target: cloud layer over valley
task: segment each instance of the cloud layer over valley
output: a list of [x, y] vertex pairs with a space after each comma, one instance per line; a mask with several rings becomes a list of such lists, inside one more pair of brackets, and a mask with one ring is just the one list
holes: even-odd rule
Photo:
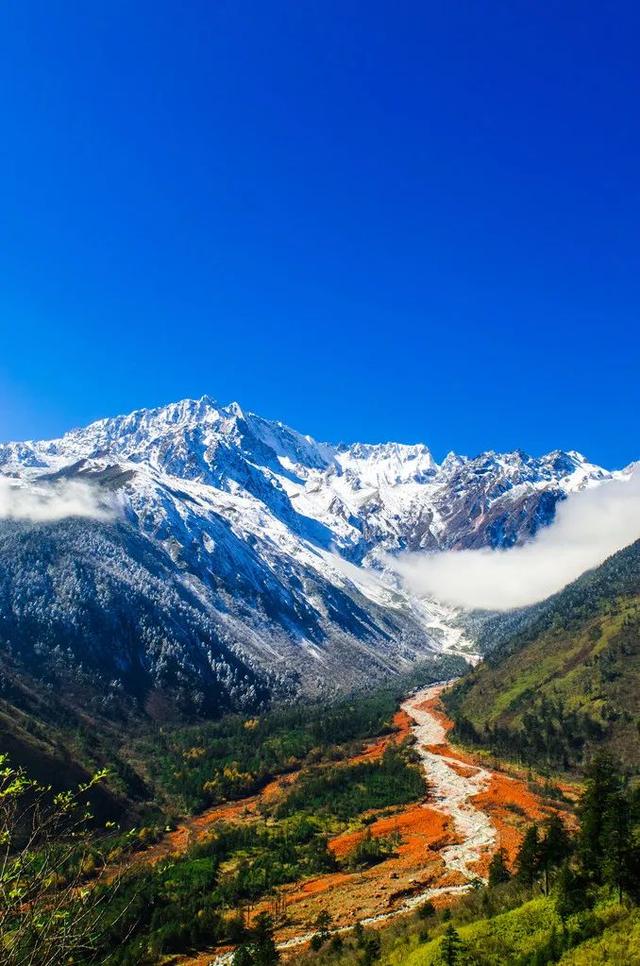
[[91, 518], [101, 520], [112, 519], [116, 513], [115, 505], [98, 486], [83, 481], [71, 480], [33, 484], [27, 483], [18, 483], [11, 479], [0, 477], [0, 520], [9, 520], [37, 522], [52, 522], [71, 517]]
[[432, 554], [412, 553], [387, 561], [400, 575], [411, 592], [469, 609], [506, 610], [535, 603], [558, 591], [586, 571], [598, 565], [613, 553], [640, 538], [640, 468], [634, 472], [575, 494], [558, 504], [555, 523], [539, 532], [535, 539], [524, 545], [504, 550], [487, 549], [452, 551]]

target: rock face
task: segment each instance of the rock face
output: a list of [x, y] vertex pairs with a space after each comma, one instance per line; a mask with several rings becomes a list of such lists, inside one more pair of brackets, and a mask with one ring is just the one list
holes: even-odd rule
[[451, 627], [450, 612], [438, 603], [413, 600], [384, 567], [385, 555], [408, 550], [510, 545], [525, 540], [553, 519], [556, 503], [570, 492], [612, 475], [573, 452], [555, 452], [536, 460], [519, 451], [503, 455], [488, 452], [472, 459], [451, 454], [439, 466], [425, 445], [387, 444], [339, 446], [320, 443], [285, 426], [206, 397], [99, 421], [52, 441], [0, 444], [0, 652], [46, 675], [54, 664], [98, 682], [105, 703], [123, 691], [142, 703], [166, 695], [197, 711], [252, 704], [263, 694], [353, 686], [365, 677], [375, 679], [435, 652], [470, 649], [460, 630]]

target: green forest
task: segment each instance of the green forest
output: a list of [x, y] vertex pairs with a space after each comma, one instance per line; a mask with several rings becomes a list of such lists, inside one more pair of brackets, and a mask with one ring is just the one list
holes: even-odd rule
[[[93, 793], [110, 779], [106, 769], [73, 792], [57, 792], [38, 782], [4, 756], [1, 763], [0, 840], [7, 858], [0, 879], [3, 898], [1, 964], [54, 963], [64, 948], [67, 963], [101, 963], [125, 966], [161, 964], [173, 955], [222, 943], [240, 944], [249, 937], [243, 912], [285, 883], [340, 868], [327, 846], [328, 835], [347, 828], [366, 828], [366, 812], [424, 799], [428, 792], [409, 743], [392, 746], [379, 759], [340, 764], [362, 750], [366, 741], [391, 732], [399, 702], [409, 688], [432, 681], [441, 669], [428, 665], [376, 691], [339, 700], [331, 705], [292, 706], [249, 717], [227, 716], [221, 720], [165, 729], [157, 736], [148, 734], [136, 739], [132, 752], [147, 763], [149, 778], [171, 810], [154, 807], [145, 822], [130, 826], [110, 820], [98, 828], [88, 806]], [[299, 779], [271, 808], [265, 807], [249, 821], [216, 823], [205, 839], [151, 866], [135, 862], [136, 854], [164, 838], [180, 814], [197, 813], [210, 806], [250, 795], [266, 782], [299, 768]], [[362, 868], [385, 859], [395, 843], [366, 835], [358, 847], [341, 861], [345, 869]], [[74, 922], [82, 924], [75, 935]]]

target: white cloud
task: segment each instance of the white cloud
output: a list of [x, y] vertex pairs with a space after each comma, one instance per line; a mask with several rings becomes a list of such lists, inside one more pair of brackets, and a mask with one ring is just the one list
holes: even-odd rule
[[535, 603], [558, 591], [585, 571], [598, 565], [616, 551], [640, 538], [640, 468], [633, 473], [572, 495], [558, 506], [554, 524], [540, 531], [534, 540], [524, 545], [505, 550], [488, 549], [453, 551], [434, 554], [413, 553], [403, 555], [390, 563], [413, 593], [438, 599], [463, 608], [506, 610]]
[[116, 507], [112, 498], [95, 486], [83, 481], [68, 480], [51, 483], [24, 483], [0, 477], [0, 519], [27, 520], [32, 522], [55, 521], [71, 517], [81, 517], [103, 520], [112, 519], [116, 512]]

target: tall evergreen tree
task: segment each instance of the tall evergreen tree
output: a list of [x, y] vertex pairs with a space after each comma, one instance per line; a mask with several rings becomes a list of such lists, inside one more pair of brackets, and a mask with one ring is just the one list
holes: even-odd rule
[[268, 913], [263, 912], [257, 916], [254, 926], [256, 953], [255, 960], [257, 966], [272, 966], [279, 961], [280, 957], [275, 944], [273, 930], [273, 921]]
[[555, 896], [555, 903], [558, 914], [564, 924], [568, 917], [590, 907], [591, 901], [588, 888], [589, 884], [585, 876], [571, 867], [566, 861], [560, 868], [556, 883]]
[[232, 966], [254, 966], [253, 947], [242, 943], [234, 952], [232, 960]]
[[605, 834], [605, 816], [610, 806], [610, 801], [622, 791], [622, 781], [618, 765], [609, 755], [601, 754], [594, 759], [589, 768], [585, 788], [578, 811], [578, 816], [580, 821], [579, 850], [581, 865], [588, 876], [595, 882], [601, 881], [603, 873], [603, 866], [606, 847]]
[[531, 825], [527, 830], [516, 858], [516, 870], [517, 878], [526, 885], [532, 885], [537, 880], [540, 869], [540, 843], [538, 829], [536, 825]]
[[628, 800], [623, 792], [619, 791], [609, 796], [602, 816], [601, 845], [603, 854], [601, 872], [603, 881], [618, 892], [618, 898], [621, 903], [623, 890], [628, 882], [631, 862], [632, 844]]
[[235, 952], [232, 962], [234, 966], [276, 966], [280, 959], [280, 955], [275, 944], [272, 919], [268, 914], [263, 912], [257, 916], [252, 931], [252, 943], [241, 945]]
[[504, 849], [500, 848], [492, 857], [489, 865], [488, 878], [488, 884], [492, 887], [510, 880], [511, 874], [506, 863], [506, 854]]
[[549, 888], [550, 874], [552, 870], [559, 867], [571, 854], [572, 848], [571, 840], [567, 830], [559, 815], [555, 812], [544, 824], [544, 833], [539, 846], [539, 865], [544, 877], [544, 894], [549, 895]]
[[463, 961], [465, 946], [459, 935], [451, 923], [449, 923], [442, 940], [439, 951], [439, 962], [444, 966], [460, 966]]

